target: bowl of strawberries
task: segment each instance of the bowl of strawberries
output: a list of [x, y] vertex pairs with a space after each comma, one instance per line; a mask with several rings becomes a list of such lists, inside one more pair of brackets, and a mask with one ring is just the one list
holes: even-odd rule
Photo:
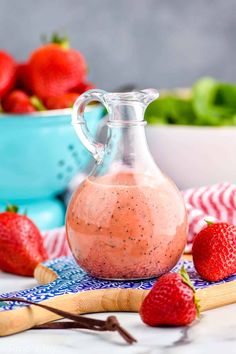
[[[0, 202], [41, 198], [50, 198], [64, 191], [68, 183], [77, 172], [83, 170], [91, 158], [76, 136], [70, 123], [71, 108], [78, 96], [86, 90], [95, 87], [92, 83], [87, 82], [87, 66], [83, 55], [77, 50], [70, 48], [68, 40], [54, 35], [51, 42], [44, 44], [32, 52], [25, 63], [17, 63], [13, 57], [4, 51], [0, 49], [0, 129], [1, 133], [0, 156]], [[89, 106], [85, 114], [89, 129], [94, 135], [98, 123], [103, 114], [104, 108], [97, 104]]]

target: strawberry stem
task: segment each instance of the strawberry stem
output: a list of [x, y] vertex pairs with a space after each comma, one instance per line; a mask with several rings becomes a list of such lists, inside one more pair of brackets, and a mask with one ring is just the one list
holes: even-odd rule
[[180, 274], [182, 278], [182, 281], [186, 284], [193, 290], [194, 294], [194, 303], [196, 307], [197, 315], [198, 318], [200, 315], [200, 302], [196, 295], [196, 290], [190, 279], [188, 272], [186, 270], [182, 264], [182, 266], [180, 270]]
[[214, 224], [214, 222], [209, 220], [204, 219], [204, 220], [207, 224], [209, 226], [213, 224]]
[[58, 33], [54, 32], [52, 35], [51, 40], [50, 42], [52, 43], [59, 44], [62, 48], [67, 49], [71, 48], [70, 47], [70, 43], [68, 37], [64, 36], [65, 37], [61, 37]]
[[185, 269], [183, 264], [180, 270], [180, 274], [182, 278], [182, 281], [190, 287], [194, 292], [196, 291], [190, 279], [189, 275]]
[[7, 204], [6, 211], [9, 212], [17, 213], [19, 209], [19, 207], [15, 205]]
[[31, 96], [30, 99], [31, 104], [32, 104], [37, 111], [45, 111], [46, 109], [46, 108], [43, 103], [38, 97], [34, 95], [35, 96]]
[[196, 307], [197, 316], [199, 319], [200, 315], [200, 301], [197, 297], [195, 292], [194, 295], [194, 303]]
[[61, 47], [65, 49], [69, 49], [70, 47], [70, 43], [68, 37], [66, 36], [63, 37], [61, 36], [56, 32], [53, 32], [50, 40], [48, 40], [47, 34], [41, 34], [40, 39], [43, 44], [53, 43], [56, 44], [60, 45]]

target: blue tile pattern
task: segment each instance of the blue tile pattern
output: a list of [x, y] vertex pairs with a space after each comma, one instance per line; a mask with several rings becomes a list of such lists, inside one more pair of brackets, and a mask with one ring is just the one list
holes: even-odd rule
[[[33, 288], [20, 291], [7, 293], [0, 295], [2, 297], [19, 297], [36, 302], [40, 302], [60, 295], [76, 293], [84, 291], [96, 289], [119, 288], [146, 289], [150, 289], [153, 285], [156, 279], [141, 280], [135, 281], [116, 281], [100, 280], [89, 275], [78, 266], [72, 257], [62, 257], [44, 262], [44, 265], [54, 271], [59, 276], [56, 280], [48, 284], [37, 286]], [[202, 280], [197, 273], [191, 261], [179, 261], [172, 271], [177, 273], [183, 264], [188, 273], [196, 289], [199, 289], [214, 285], [236, 280], [236, 274], [221, 281], [212, 283]], [[16, 309], [25, 305], [13, 302], [0, 302], [0, 311]]]

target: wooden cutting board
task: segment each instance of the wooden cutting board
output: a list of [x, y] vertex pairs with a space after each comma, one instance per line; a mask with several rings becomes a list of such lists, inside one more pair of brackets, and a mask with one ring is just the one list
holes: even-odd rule
[[[115, 311], [130, 311], [137, 312], [142, 301], [154, 283], [156, 279], [137, 281], [113, 281], [101, 280], [91, 277], [80, 268], [75, 262], [72, 257], [62, 257], [57, 259], [48, 261], [38, 266], [35, 271], [35, 277], [40, 285], [36, 287], [13, 293], [4, 294], [0, 295], [2, 297], [16, 297], [38, 302], [78, 314], [83, 313]], [[197, 291], [197, 296], [200, 302], [201, 311], [205, 311], [217, 307], [236, 302], [236, 275], [216, 283], [211, 283], [203, 281], [198, 275], [195, 270], [191, 260], [181, 260], [173, 270], [177, 272], [183, 264], [188, 272], [193, 283]], [[19, 303], [0, 302], [0, 336], [4, 336], [25, 330], [37, 325], [58, 319], [58, 316], [35, 306], [26, 306]]]

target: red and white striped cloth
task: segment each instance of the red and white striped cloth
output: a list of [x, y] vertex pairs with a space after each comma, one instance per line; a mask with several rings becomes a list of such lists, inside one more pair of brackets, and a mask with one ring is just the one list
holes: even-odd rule
[[217, 222], [221, 221], [230, 223], [236, 225], [236, 185], [228, 183], [220, 183], [215, 185], [204, 187], [189, 189], [183, 192], [184, 199], [186, 204], [186, 208], [188, 213], [189, 230], [188, 237], [188, 243], [186, 247], [186, 253], [191, 251], [192, 242], [194, 237], [206, 224], [205, 220], [213, 221]]
[[[214, 221], [222, 221], [234, 224], [236, 225], [236, 185], [228, 183], [221, 183], [211, 186], [189, 189], [183, 192], [184, 199], [186, 204], [186, 208], [188, 213], [189, 228], [188, 241], [186, 248], [186, 252], [191, 252], [192, 241], [195, 234], [199, 232], [206, 224], [205, 220]], [[70, 254], [70, 252], [66, 238], [65, 227], [60, 228], [44, 232], [45, 244], [49, 254], [50, 258], [60, 257], [61, 256]]]

